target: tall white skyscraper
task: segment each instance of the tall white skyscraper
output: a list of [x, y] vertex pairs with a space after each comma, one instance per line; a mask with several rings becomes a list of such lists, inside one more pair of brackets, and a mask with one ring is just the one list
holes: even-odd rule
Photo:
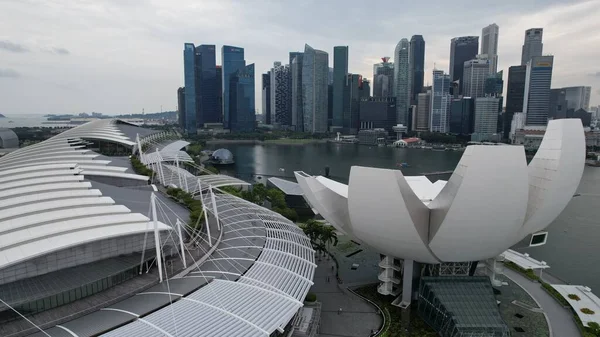
[[478, 55], [475, 59], [464, 62], [463, 81], [462, 85], [463, 89], [462, 91], [464, 96], [474, 98], [485, 96], [485, 82], [489, 75], [490, 60], [486, 59], [486, 55]]
[[409, 73], [409, 43], [408, 39], [404, 38], [400, 40], [395, 49], [394, 56], [394, 95], [396, 98], [396, 123], [406, 125], [408, 125], [407, 115], [408, 117], [408, 109], [410, 105], [410, 93], [411, 83]]
[[542, 56], [543, 48], [542, 38], [543, 36], [543, 28], [532, 28], [525, 31], [525, 35], [524, 42], [522, 49], [522, 60], [521, 65], [526, 65], [532, 57], [538, 56]]
[[482, 28], [482, 35], [481, 54], [486, 54], [488, 59], [490, 60], [490, 73], [494, 74], [497, 73], [498, 57], [498, 46], [499, 30], [499, 26], [494, 23]]
[[322, 133], [327, 132], [328, 126], [328, 91], [329, 77], [328, 54], [323, 51], [314, 49], [310, 46], [306, 44], [303, 58], [302, 75], [303, 114], [303, 131], [311, 133]]
[[534, 56], [528, 61], [527, 66], [523, 106], [523, 111], [525, 114], [525, 125], [529, 126], [537, 127], [541, 126], [543, 127], [547, 126], [550, 107], [550, 100], [551, 84], [553, 65], [553, 56]]
[[449, 132], [449, 111], [451, 99], [452, 97], [449, 92], [450, 84], [450, 76], [442, 71], [434, 69], [433, 72], [433, 81], [431, 98], [430, 129], [433, 132], [440, 132], [444, 133]]
[[480, 97], [475, 99], [475, 112], [474, 131], [471, 137], [471, 141], [496, 141], [500, 140], [500, 134], [497, 133], [498, 111], [499, 110], [500, 98], [494, 97]]
[[591, 86], [577, 86], [575, 87], [566, 87], [562, 88], [565, 92], [565, 98], [567, 101], [567, 109], [572, 109], [575, 111], [579, 109], [583, 109], [588, 112], [590, 111], [589, 106], [591, 91]]

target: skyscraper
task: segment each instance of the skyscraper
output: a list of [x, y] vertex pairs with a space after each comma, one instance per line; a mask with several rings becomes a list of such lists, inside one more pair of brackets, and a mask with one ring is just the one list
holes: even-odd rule
[[287, 105], [291, 103], [291, 88], [288, 86], [291, 84], [290, 75], [290, 70], [289, 65], [282, 65], [281, 62], [274, 62], [274, 67], [270, 70], [271, 76], [270, 84], [271, 86], [271, 102], [272, 124], [283, 126], [292, 126], [292, 118], [291, 107]]
[[486, 95], [495, 96], [500, 96], [503, 92], [503, 83], [504, 85], [503, 76], [503, 71], [498, 72], [490, 74], [485, 81], [485, 87], [484, 91]]
[[223, 88], [222, 81], [222, 66], [218, 65], [216, 67], [216, 76], [217, 98], [217, 107], [219, 112], [219, 118], [218, 122], [221, 123], [223, 122], [223, 117], [222, 113], [223, 109], [223, 96], [222, 86]]
[[474, 128], [471, 140], [474, 141], [499, 141], [499, 135], [497, 134], [498, 112], [498, 107], [500, 103], [500, 98], [494, 97], [479, 97], [475, 99], [475, 115]]
[[196, 90], [197, 80], [196, 76], [195, 47], [193, 43], [184, 43], [184, 84], [186, 89], [185, 104], [185, 125], [184, 130], [190, 134], [196, 134], [197, 126], [196, 120], [197, 110], [197, 105]]
[[409, 40], [403, 37], [398, 43], [395, 49], [394, 56], [394, 95], [396, 98], [396, 123], [405, 125], [408, 125], [407, 115], [410, 104], [410, 91], [411, 87], [409, 71]]
[[271, 86], [270, 82], [271, 72], [269, 71], [262, 75], [262, 112], [265, 116], [264, 117], [264, 123], [270, 125], [271, 123]]
[[230, 117], [230, 109], [229, 105], [231, 101], [229, 91], [231, 87], [230, 83], [230, 79], [234, 73], [245, 68], [244, 49], [239, 47], [223, 45], [222, 50], [222, 81], [223, 121], [225, 128], [231, 128]]
[[576, 111], [580, 109], [587, 111], [589, 111], [589, 104], [591, 92], [591, 86], [576, 86], [574, 87], [566, 87], [562, 88], [565, 92], [565, 97], [567, 101], [567, 108]]
[[333, 83], [333, 88], [332, 127], [341, 127], [344, 123], [344, 88], [347, 84], [348, 64], [349, 55], [348, 54], [348, 46], [335, 46], [333, 50], [334, 54], [333, 60], [334, 64]]
[[449, 92], [450, 82], [450, 76], [442, 71], [434, 69], [433, 72], [433, 81], [431, 99], [431, 105], [430, 124], [429, 129], [433, 132], [440, 132], [444, 133], [448, 132], [449, 125], [449, 114], [450, 102], [452, 97]]
[[313, 133], [322, 133], [327, 132], [328, 94], [328, 79], [329, 75], [328, 56], [326, 52], [314, 49], [306, 43], [303, 59], [302, 74], [303, 108], [303, 131]]
[[417, 95], [418, 99], [417, 100], [417, 114], [415, 130], [418, 131], [429, 131], [430, 120], [431, 102], [431, 86], [426, 91]]
[[449, 75], [451, 81], [459, 81], [459, 90], [462, 89], [464, 62], [474, 59], [478, 53], [479, 47], [479, 37], [475, 36], [464, 36], [451, 39], [450, 54], [450, 64]]
[[527, 65], [522, 65], [518, 66], [513, 66], [509, 67], [507, 90], [507, 94], [506, 109], [504, 114], [503, 127], [504, 125], [503, 134], [503, 139], [508, 139], [512, 120], [515, 113], [523, 112], [523, 104], [525, 88], [525, 84], [527, 69]]
[[302, 75], [303, 53], [297, 53], [292, 61], [291, 66], [291, 72], [292, 84], [291, 88], [292, 92], [292, 126], [296, 131], [303, 132], [303, 107], [302, 84]]
[[422, 92], [424, 83], [425, 42], [422, 35], [413, 35], [410, 40], [409, 53], [409, 76], [411, 85], [410, 94], [410, 105], [417, 105], [418, 94]]
[[185, 88], [183, 87], [179, 87], [177, 91], [178, 107], [178, 121], [179, 127], [185, 130], [185, 124], [186, 126], [185, 119]]
[[465, 97], [463, 98], [452, 99], [450, 109], [450, 114], [449, 131], [450, 133], [466, 135], [473, 133], [474, 128], [475, 116], [474, 118], [475, 111], [474, 107], [476, 99], [472, 98]]
[[373, 92], [373, 97], [389, 97], [395, 95], [394, 90], [394, 67], [393, 63], [389, 62], [390, 57], [383, 57], [382, 62], [374, 65]]
[[242, 68], [231, 74], [229, 84], [229, 94], [230, 100], [229, 104], [230, 116], [230, 125], [231, 131], [242, 132], [250, 132], [254, 130], [256, 121], [255, 100], [255, 68], [253, 63]]
[[542, 38], [543, 36], [543, 28], [532, 28], [525, 31], [524, 43], [522, 49], [522, 56], [521, 65], [527, 65], [528, 61], [533, 57], [538, 56], [542, 56], [543, 48]]
[[556, 119], [567, 118], [567, 108], [566, 91], [562, 88], [557, 89], [551, 89], [550, 96], [550, 103], [549, 118]]
[[483, 55], [477, 55], [475, 59], [464, 62], [464, 68], [462, 86], [462, 92], [465, 97], [477, 98], [478, 97], [485, 97], [485, 82], [489, 75], [489, 60]]
[[525, 113], [525, 126], [546, 126], [548, 121], [550, 94], [553, 64], [553, 56], [533, 56], [527, 64], [527, 68], [523, 106], [523, 110]]
[[343, 93], [343, 128], [345, 133], [355, 133], [358, 131], [359, 123], [359, 119], [360, 99], [361, 95], [360, 88], [362, 85], [362, 76], [357, 74], [348, 74]]
[[498, 58], [498, 49], [499, 27], [494, 23], [482, 28], [482, 37], [481, 54], [486, 54], [488, 59], [490, 62], [490, 73], [494, 74], [497, 72]]
[[360, 88], [361, 92], [361, 98], [367, 98], [371, 96], [371, 92], [370, 83], [368, 79], [363, 77], [362, 82], [362, 84]]

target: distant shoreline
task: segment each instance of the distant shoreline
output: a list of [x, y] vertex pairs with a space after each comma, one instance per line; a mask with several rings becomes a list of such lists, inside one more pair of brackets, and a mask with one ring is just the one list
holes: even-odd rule
[[258, 140], [243, 140], [219, 139], [207, 140], [206, 143], [208, 145], [233, 144], [246, 144], [263, 145], [267, 144], [288, 145], [301, 145], [319, 143], [325, 143], [328, 141], [325, 139], [297, 139], [281, 138], [283, 139], [268, 140], [264, 141]]

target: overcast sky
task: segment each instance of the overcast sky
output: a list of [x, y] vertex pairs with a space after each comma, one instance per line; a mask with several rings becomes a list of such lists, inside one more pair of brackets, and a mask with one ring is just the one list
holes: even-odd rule
[[405, 0], [381, 2], [345, 0], [300, 0], [288, 1], [220, 0], [144, 1], [114, 0], [0, 0], [0, 113], [9, 114], [101, 112], [107, 114], [147, 112], [176, 109], [176, 89], [183, 84], [183, 42], [218, 45], [217, 63], [220, 64], [220, 47], [224, 44], [244, 47], [247, 63], [256, 63], [256, 108], [260, 111], [260, 74], [267, 71], [275, 60], [287, 62], [289, 51], [303, 50], [305, 43], [329, 53], [331, 68], [333, 45], [348, 45], [350, 49], [350, 71], [372, 78], [372, 65], [385, 56], [391, 56], [398, 41], [416, 34], [422, 34], [426, 42], [426, 83], [430, 82], [433, 66], [448, 72], [450, 39], [457, 36], [472, 35], [481, 36], [481, 29], [491, 23], [499, 24], [499, 70], [503, 70], [506, 83], [508, 66], [519, 64], [524, 31], [533, 27], [544, 27], [544, 53], [555, 55], [552, 87], [584, 85], [592, 86], [592, 106], [600, 103], [600, 0], [514, 0], [490, 1], [436, 0], [421, 1]]

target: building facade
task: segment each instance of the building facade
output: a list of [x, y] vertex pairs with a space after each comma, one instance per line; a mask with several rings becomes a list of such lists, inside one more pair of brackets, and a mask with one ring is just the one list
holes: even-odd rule
[[311, 133], [325, 133], [328, 129], [328, 79], [329, 75], [328, 54], [323, 51], [314, 49], [306, 43], [303, 59], [302, 74], [303, 108], [303, 131]]
[[215, 45], [200, 45], [195, 48], [196, 88], [197, 115], [196, 119], [198, 128], [203, 127], [205, 123], [217, 123], [221, 121], [221, 111], [218, 105], [218, 93], [221, 89], [217, 87], [216, 60]]
[[524, 43], [522, 49], [522, 56], [521, 65], [526, 65], [530, 61], [532, 57], [542, 56], [543, 48], [542, 38], [543, 36], [543, 28], [532, 28], [525, 31]]
[[462, 85], [464, 65], [465, 62], [474, 59], [478, 53], [479, 47], [479, 37], [475, 36], [464, 36], [451, 39], [450, 52], [450, 65], [449, 74], [451, 82], [459, 81], [459, 90], [462, 90]]
[[229, 91], [230, 97], [230, 129], [234, 132], [250, 132], [254, 131], [256, 122], [255, 99], [255, 69], [254, 64], [250, 64], [241, 69], [236, 71], [230, 78], [230, 87]]
[[450, 76], [442, 71], [440, 70], [433, 70], [433, 81], [431, 99], [431, 108], [429, 130], [433, 132], [438, 132], [445, 133], [449, 131], [449, 112], [450, 102], [452, 97], [449, 92], [450, 82]]
[[273, 67], [270, 72], [271, 74], [271, 109], [272, 113], [271, 124], [287, 127], [292, 125], [292, 116], [291, 107], [287, 104], [290, 104], [292, 100], [290, 99], [291, 93], [291, 88], [288, 86], [293, 82], [289, 79], [291, 75], [289, 65], [282, 65], [281, 62], [275, 62]]
[[452, 99], [450, 110], [449, 132], [454, 134], [469, 135], [473, 133], [475, 120], [475, 102], [474, 98], [462, 97], [464, 98]]
[[339, 127], [343, 126], [345, 117], [344, 104], [344, 92], [348, 77], [348, 64], [349, 54], [348, 46], [335, 46], [333, 49], [334, 54], [333, 58], [334, 66], [333, 76], [332, 119], [332, 127]]
[[271, 72], [269, 71], [262, 75], [262, 113], [264, 116], [264, 123], [270, 125], [271, 123], [271, 83], [270, 85], [271, 79]]
[[290, 68], [291, 72], [292, 86], [291, 84], [292, 98], [291, 108], [292, 112], [292, 126], [295, 131], [303, 132], [303, 106], [302, 83], [302, 75], [303, 53], [296, 53], [294, 58], [292, 59]]
[[417, 94], [417, 112], [415, 130], [418, 131], [429, 131], [430, 122], [431, 102], [431, 91], [430, 89], [425, 92]]
[[389, 62], [389, 57], [383, 57], [382, 62], [374, 65], [373, 90], [373, 97], [387, 97], [394, 96], [394, 67], [393, 63]]
[[481, 54], [485, 54], [490, 62], [489, 65], [489, 73], [493, 74], [497, 73], [498, 57], [498, 50], [499, 28], [497, 24], [494, 23], [487, 26], [482, 29]]
[[196, 94], [196, 82], [195, 47], [193, 43], [184, 43], [184, 84], [188, 95], [185, 96], [185, 116], [184, 121], [185, 125], [184, 130], [189, 134], [196, 134], [197, 130], [196, 117], [197, 105]]
[[591, 87], [589, 86], [577, 86], [573, 87], [566, 87], [562, 88], [565, 92], [567, 103], [567, 108], [575, 111], [581, 109], [588, 111], [590, 110], [589, 101], [590, 103]]
[[423, 91], [424, 81], [425, 47], [425, 42], [422, 35], [413, 35], [411, 38], [409, 48], [409, 74], [411, 86], [410, 93], [410, 105], [417, 105], [418, 95]]
[[185, 114], [185, 87], [179, 87], [177, 91], [178, 109], [178, 124], [181, 129], [185, 130], [186, 123]]
[[368, 97], [360, 99], [360, 129], [382, 129], [386, 130], [388, 134], [392, 134], [392, 128], [395, 124], [396, 118], [396, 97]]
[[406, 125], [408, 124], [408, 116], [410, 104], [410, 93], [411, 85], [410, 78], [409, 55], [409, 40], [403, 37], [398, 43], [395, 49], [394, 56], [394, 95], [396, 98], [396, 123]]
[[503, 138], [508, 140], [511, 122], [515, 113], [523, 112], [523, 106], [527, 69], [526, 65], [520, 65], [518, 66], [513, 66], [509, 67], [507, 89], [506, 109], [504, 115], [504, 121]]
[[[360, 87], [362, 86], [362, 76], [358, 74], [348, 74], [345, 83], [343, 94], [343, 120], [342, 118], [343, 126], [343, 132], [349, 134], [356, 134], [359, 126], [359, 118], [360, 100], [362, 95]], [[334, 85], [334, 91], [335, 89], [335, 83]]]
[[523, 111], [526, 115], [526, 126], [546, 126], [548, 122], [548, 117], [550, 106], [550, 93], [553, 64], [553, 56], [533, 56], [527, 65], [527, 70], [525, 84], [525, 88], [523, 104]]
[[476, 98], [485, 96], [485, 84], [489, 74], [490, 61], [486, 57], [485, 55], [479, 55], [474, 59], [464, 62], [464, 68], [462, 86], [462, 92], [465, 97], [469, 97]]
[[480, 97], [475, 99], [475, 115], [473, 133], [471, 139], [473, 141], [500, 141], [500, 136], [497, 132], [498, 114], [500, 99], [496, 97]]
[[485, 80], [485, 84], [484, 93], [491, 96], [498, 96], [502, 95], [504, 82], [503, 79], [503, 71], [498, 72], [490, 74]]
[[550, 102], [549, 119], [559, 119], [567, 117], [567, 107], [566, 92], [562, 87], [557, 89], [551, 89], [550, 94]]
[[239, 47], [223, 45], [221, 55], [222, 59], [222, 99], [223, 105], [222, 112], [224, 127], [227, 128], [231, 128], [230, 117], [230, 93], [229, 91], [231, 87], [230, 82], [231, 77], [239, 70], [244, 70], [246, 65], [244, 57], [244, 49]]

